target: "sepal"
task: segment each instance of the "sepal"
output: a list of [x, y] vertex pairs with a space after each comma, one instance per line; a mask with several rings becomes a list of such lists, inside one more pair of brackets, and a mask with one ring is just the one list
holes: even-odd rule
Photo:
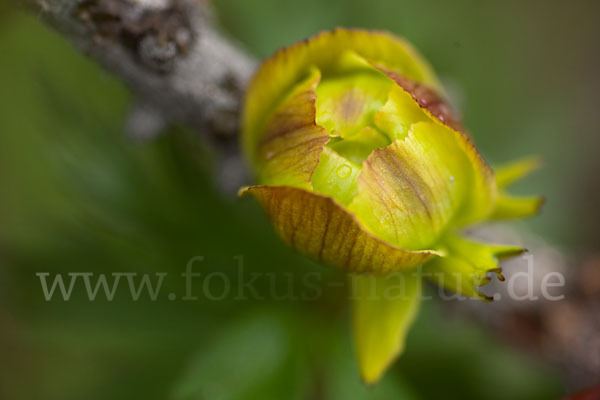
[[442, 241], [440, 249], [445, 255], [431, 261], [424, 266], [424, 275], [438, 284], [457, 293], [484, 301], [490, 301], [494, 298], [481, 292], [478, 288], [490, 282], [490, 273], [495, 273], [501, 281], [505, 280], [498, 264], [500, 260], [518, 255], [524, 252], [523, 247], [488, 244], [468, 240], [455, 234], [448, 234]]
[[537, 169], [541, 166], [541, 160], [537, 157], [527, 157], [497, 168], [495, 172], [496, 184], [499, 190], [499, 194], [493, 211], [489, 218], [496, 220], [519, 218], [527, 217], [538, 213], [544, 203], [544, 198], [540, 196], [512, 196], [504, 189], [513, 183], [525, 177]]
[[378, 381], [389, 366], [404, 350], [406, 335], [416, 316], [420, 305], [421, 285], [421, 278], [416, 274], [408, 272], [384, 277], [378, 277], [371, 275], [351, 275], [352, 298], [352, 322], [354, 343], [362, 379], [369, 384]]

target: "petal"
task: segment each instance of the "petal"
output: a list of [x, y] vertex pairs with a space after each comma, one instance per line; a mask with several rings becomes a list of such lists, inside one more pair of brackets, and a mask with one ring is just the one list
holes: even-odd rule
[[329, 139], [326, 131], [315, 124], [315, 89], [320, 80], [320, 73], [316, 68], [312, 68], [311, 72], [305, 80], [296, 85], [282, 102], [267, 122], [264, 135], [258, 144], [259, 182], [270, 185], [286, 185], [310, 188], [310, 179], [318, 163], [322, 150]]
[[331, 32], [324, 32], [309, 39], [280, 50], [262, 64], [248, 88], [243, 116], [243, 146], [248, 158], [254, 163], [256, 162], [256, 147], [264, 130], [265, 122], [280, 102], [282, 97], [298, 82], [305, 76], [310, 67], [314, 65], [325, 74], [333, 74], [338, 72], [339, 60], [344, 53], [350, 50], [361, 56], [400, 73], [409, 78], [426, 84], [430, 87], [440, 87], [430, 67], [418, 53], [404, 40], [389, 33], [374, 31], [337, 29]]
[[371, 154], [374, 149], [388, 146], [391, 142], [387, 136], [371, 126], [366, 126], [357, 134], [349, 138], [337, 141], [332, 141], [329, 145], [330, 148], [345, 158], [359, 165]]
[[502, 281], [504, 279], [497, 261], [520, 254], [525, 250], [519, 247], [487, 244], [470, 241], [453, 234], [448, 234], [443, 241], [442, 248], [445, 254], [443, 257], [437, 258], [426, 264], [424, 268], [425, 274], [436, 283], [458, 293], [485, 301], [491, 301], [493, 298], [482, 293], [478, 288], [490, 282], [489, 272], [495, 272]]
[[378, 380], [389, 366], [402, 352], [404, 348], [406, 335], [416, 316], [420, 305], [421, 283], [421, 278], [415, 274], [403, 273], [382, 277], [378, 277], [371, 275], [355, 275], [351, 277], [353, 293], [352, 300], [352, 320], [354, 336], [355, 350], [357, 355], [361, 376], [366, 383], [373, 383]]
[[358, 193], [348, 208], [359, 217], [360, 221], [379, 237], [399, 247], [413, 250], [431, 248], [461, 209], [471, 181], [469, 161], [460, 147], [454, 134], [440, 125], [430, 122], [421, 122], [413, 124], [405, 140], [397, 140], [387, 147], [375, 150], [363, 164], [363, 168], [358, 180]]
[[418, 105], [410, 95], [402, 89], [394, 85], [388, 95], [387, 101], [382, 108], [377, 111], [374, 116], [374, 122], [375, 126], [388, 135], [392, 140], [403, 139], [407, 136], [410, 126], [414, 123], [429, 120], [428, 116], [424, 113]]
[[337, 153], [328, 147], [325, 147], [317, 167], [311, 178], [312, 185], [315, 192], [329, 196], [335, 199], [344, 205], [349, 204], [356, 194], [357, 188], [357, 180], [362, 167], [354, 163], [341, 156]]
[[462, 209], [453, 222], [456, 226], [464, 226], [485, 220], [489, 216], [492, 211], [498, 195], [498, 190], [495, 181], [494, 174], [492, 170], [479, 153], [469, 138], [463, 134], [453, 130], [458, 143], [470, 162], [471, 168], [471, 177], [470, 190]]
[[327, 77], [316, 89], [317, 98], [316, 105], [316, 123], [326, 129], [331, 133], [346, 139], [351, 138], [370, 124], [376, 111], [385, 103], [389, 92], [394, 83], [354, 52], [346, 52], [341, 56], [339, 69], [345, 73]]
[[[494, 179], [493, 171], [481, 156], [457, 119], [443, 100], [432, 87], [424, 83], [416, 81], [398, 71], [386, 69], [369, 60], [370, 63], [384, 73], [397, 84], [399, 88], [409, 95], [413, 100], [432, 121], [447, 128], [454, 133], [459, 146], [469, 159], [472, 167], [472, 180], [470, 193], [466, 198], [466, 203], [454, 221], [456, 225], [463, 226], [484, 220], [492, 211], [497, 195], [497, 189]], [[376, 116], [375, 123], [382, 125], [379, 127], [387, 133], [390, 125], [397, 123], [396, 130], [389, 130], [398, 138], [402, 138], [406, 131], [406, 126], [410, 121], [400, 119], [392, 114], [393, 107], [386, 116], [386, 107], [392, 107], [391, 103], [385, 105]], [[403, 110], [411, 110], [406, 103], [406, 97], [401, 97], [392, 91], [390, 95], [390, 99], [394, 96], [396, 102], [403, 105]], [[410, 111], [410, 119], [419, 117], [414, 109]]]
[[459, 132], [466, 132], [458, 118], [436, 90], [421, 82], [411, 79], [400, 72], [383, 67], [372, 61], [374, 66], [385, 74], [412, 97], [417, 104], [429, 115], [439, 120], [442, 124], [446, 125]]
[[416, 267], [422, 264], [438, 253], [432, 250], [410, 251], [396, 247], [370, 234], [358, 222], [356, 218], [330, 197], [313, 193], [299, 188], [287, 187], [254, 186], [241, 190], [239, 195], [252, 194], [265, 210], [277, 234], [290, 246], [305, 255], [329, 265], [336, 266], [352, 272], [368, 272], [378, 274], [384, 274]]

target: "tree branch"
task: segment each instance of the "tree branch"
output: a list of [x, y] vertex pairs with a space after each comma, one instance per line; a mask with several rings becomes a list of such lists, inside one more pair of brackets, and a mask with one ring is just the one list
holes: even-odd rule
[[129, 132], [135, 138], [153, 137], [168, 123], [183, 123], [200, 132], [208, 143], [217, 149], [224, 164], [219, 168], [227, 190], [235, 188], [246, 178], [237, 146], [238, 116], [245, 87], [256, 66], [256, 61], [216, 30], [211, 18], [210, 6], [203, 0], [25, 0], [24, 4], [73, 43], [79, 50], [97, 60], [109, 71], [124, 81], [132, 90], [138, 99], [127, 124]]

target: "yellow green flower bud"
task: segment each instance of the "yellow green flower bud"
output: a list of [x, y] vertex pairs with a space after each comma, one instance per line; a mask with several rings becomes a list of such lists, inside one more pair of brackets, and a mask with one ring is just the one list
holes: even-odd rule
[[[353, 323], [356, 351], [363, 379], [368, 382], [376, 381], [402, 349], [406, 332], [418, 310], [421, 282], [412, 272], [420, 265], [434, 280], [450, 289], [483, 300], [491, 300], [477, 289], [489, 281], [488, 272], [496, 272], [501, 277], [498, 259], [520, 253], [519, 248], [478, 243], [460, 237], [460, 228], [491, 219], [520, 217], [535, 213], [541, 203], [539, 197], [517, 198], [504, 193], [505, 187], [531, 170], [536, 164], [534, 160], [525, 160], [506, 168], [496, 175], [478, 153], [461, 124], [444, 101], [438, 80], [426, 62], [407, 42], [388, 33], [337, 29], [280, 50], [261, 65], [248, 90], [243, 119], [243, 148], [260, 185], [241, 189], [240, 194], [252, 194], [265, 210], [279, 236], [289, 245], [311, 258], [353, 273], [357, 292], [353, 298]], [[404, 273], [405, 297], [391, 299], [381, 296], [360, 296], [370, 289], [383, 294], [390, 283], [385, 277], [392, 273]]]

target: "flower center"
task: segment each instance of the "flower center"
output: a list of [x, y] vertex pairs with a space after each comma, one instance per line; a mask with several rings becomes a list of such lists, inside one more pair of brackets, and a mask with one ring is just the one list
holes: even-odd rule
[[391, 143], [387, 135], [376, 128], [373, 122], [374, 115], [386, 102], [392, 83], [376, 71], [368, 69], [359, 69], [332, 77], [325, 77], [316, 89], [316, 123], [327, 130], [331, 139], [328, 146], [340, 155], [355, 163], [360, 165], [376, 147], [384, 147]]

